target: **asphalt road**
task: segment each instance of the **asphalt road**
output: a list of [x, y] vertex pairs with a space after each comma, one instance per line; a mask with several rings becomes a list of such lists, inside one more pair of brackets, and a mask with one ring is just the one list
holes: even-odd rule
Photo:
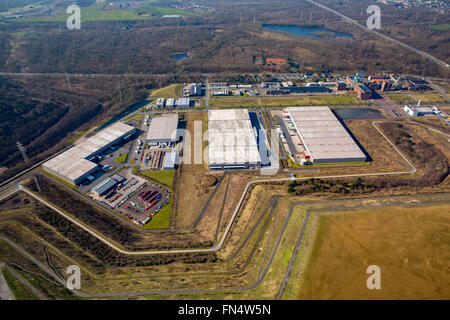
[[[69, 290], [79, 297], [90, 298], [102, 298], [139, 296], [157, 294], [186, 293], [198, 293], [240, 291], [247, 291], [257, 288], [262, 282], [269, 271], [276, 253], [281, 242], [295, 206], [304, 203], [300, 202], [296, 202], [291, 204], [288, 214], [284, 221], [283, 226], [277, 241], [273, 249], [266, 265], [264, 267], [264, 261], [261, 267], [261, 272], [258, 278], [253, 284], [242, 287], [219, 288], [209, 289], [182, 289], [142, 291], [138, 292], [122, 292], [114, 293], [86, 294], [76, 290]], [[290, 258], [288, 268], [286, 272], [276, 298], [280, 299], [283, 294], [299, 249], [303, 239], [305, 229], [309, 219], [310, 215], [313, 210], [307, 210], [293, 253]], [[0, 235], [0, 239], [6, 242], [17, 250], [62, 285], [65, 286], [65, 281], [61, 279], [51, 270], [14, 242], [6, 237]], [[319, 211], [326, 210], [327, 212], [332, 211], [338, 212], [347, 209], [374, 207], [383, 207], [393, 205], [391, 204], [377, 204], [375, 205], [366, 205], [354, 207], [327, 209], [318, 209]], [[271, 208], [270, 216], [277, 203], [278, 199], [274, 199], [267, 209]], [[45, 299], [35, 288], [32, 288], [35, 293]], [[10, 272], [17, 277], [12, 269], [6, 266]], [[409, 206], [414, 206], [419, 204], [407, 202]], [[252, 255], [258, 247], [255, 246], [251, 255]], [[242, 249], [243, 245], [236, 250], [238, 251]], [[28, 282], [22, 278], [26, 284]], [[405, 204], [403, 203], [394, 203], [397, 204]], [[256, 225], [252, 232], [256, 229]]]
[[[138, 138], [132, 141], [127, 160], [127, 166], [135, 166], [139, 167], [140, 163], [140, 160], [143, 152], [143, 148], [145, 144], [145, 136], [142, 138]], [[145, 133], [147, 132], [147, 128], [148, 128], [145, 124], [145, 119], [147, 115], [147, 114], [144, 113], [142, 118], [140, 122], [139, 129]], [[142, 145], [142, 149], [138, 155], [136, 151], [138, 147], [138, 139], [141, 139], [143, 143]], [[136, 159], [135, 164], [130, 163], [133, 160]]]
[[441, 87], [437, 85], [432, 82], [431, 78], [426, 78], [425, 80], [427, 81], [434, 90], [438, 91], [441, 95], [447, 99], [447, 101], [450, 101], [450, 97], [447, 94]]
[[[293, 211], [291, 209], [284, 221], [282, 229], [275, 246], [272, 251], [269, 259], [266, 265], [262, 265], [263, 268], [261, 273], [256, 282], [248, 286], [240, 287], [205, 289], [177, 289], [169, 290], [149, 291], [122, 293], [87, 294], [85, 294], [77, 290], [70, 290], [71, 292], [80, 297], [89, 298], [124, 297], [139, 296], [155, 294], [187, 293], [198, 293], [238, 291], [244, 291], [251, 290], [259, 286], [262, 282], [270, 268], [271, 265], [282, 239]], [[20, 252], [31, 261], [61, 284], [61, 285], [65, 286], [65, 282], [58, 277], [55, 273], [36, 259], [17, 244], [11, 240], [1, 235], [0, 239], [3, 240]]]
[[[377, 121], [374, 121], [372, 124], [376, 129], [400, 155], [410, 167], [410, 169], [406, 171], [387, 172], [379, 173], [354, 174], [340, 175], [316, 176], [296, 178], [289, 177], [287, 178], [274, 178], [270, 179], [249, 181], [244, 190], [237, 205], [220, 241], [215, 245], [209, 248], [195, 249], [154, 250], [133, 251], [125, 250], [115, 243], [105, 237], [92, 228], [85, 225], [42, 198], [20, 185], [17, 190], [21, 190], [61, 215], [62, 216], [84, 230], [116, 251], [128, 255], [144, 255], [167, 254], [190, 253], [202, 253], [215, 252], [219, 251], [222, 247], [234, 222], [237, 215], [240, 210], [246, 195], [250, 187], [255, 184], [261, 183], [299, 180], [308, 180], [312, 178], [321, 179], [358, 177], [396, 175], [412, 174], [416, 172], [417, 170], [414, 166], [400, 151], [385, 135], [376, 125]], [[6, 197], [4, 195], [0, 200]]]
[[[54, 210], [73, 223], [86, 231], [120, 253], [133, 255], [150, 254], [179, 253], [210, 252], [220, 250], [242, 205], [245, 196], [252, 185], [258, 183], [294, 180], [291, 178], [276, 178], [272, 179], [250, 181], [243, 192], [238, 204], [220, 242], [211, 248], [205, 249], [170, 250], [158, 251], [148, 251], [130, 252], [122, 249], [99, 234], [95, 231], [77, 221], [51, 204], [19, 185], [17, 190], [9, 190], [0, 199], [1, 200], [19, 190], [23, 191]], [[253, 284], [248, 286], [235, 288], [197, 289], [187, 289], [137, 292], [129, 293], [95, 294], [93, 295], [80, 293], [74, 290], [73, 292], [82, 297], [88, 297], [92, 298], [99, 297], [121, 297], [155, 294], [184, 293], [198, 293], [215, 292], [251, 290], [260, 285], [268, 271], [279, 246], [281, 240], [292, 212], [292, 207], [285, 221], [282, 231], [274, 248], [267, 264], [257, 281]], [[320, 179], [329, 178], [356, 177], [368, 176], [397, 175], [408, 173], [415, 173], [417, 170], [414, 166], [398, 149], [375, 124], [382, 121], [374, 121], [372, 124], [376, 129], [400, 155], [410, 167], [409, 171], [378, 173], [356, 174], [315, 177]], [[303, 237], [304, 229], [307, 222], [306, 217], [301, 230], [288, 267], [288, 271], [285, 276], [280, 291], [281, 295], [289, 277], [290, 272]], [[19, 250], [34, 262], [42, 269], [61, 283], [61, 279], [51, 270], [48, 269], [18, 246], [8, 239], [0, 237]], [[301, 178], [295, 178], [295, 180], [305, 180], [312, 177], [303, 177]]]
[[337, 11], [323, 5], [312, 0], [304, 0], [306, 1], [328, 11], [329, 11], [339, 16], [346, 22], [350, 23], [376, 35], [392, 42], [418, 54], [430, 61], [439, 65], [447, 70], [450, 70], [449, 65], [445, 62], [425, 52], [399, 41], [384, 34], [375, 30], [372, 30], [361, 24], [357, 21], [346, 16]]

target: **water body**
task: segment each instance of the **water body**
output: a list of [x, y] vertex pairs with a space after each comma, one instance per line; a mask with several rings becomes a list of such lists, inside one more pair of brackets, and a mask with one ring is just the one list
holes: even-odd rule
[[338, 116], [340, 118], [343, 120], [360, 119], [383, 119], [385, 118], [382, 113], [378, 110], [366, 108], [338, 108], [334, 109], [334, 111]]
[[187, 59], [191, 58], [190, 57], [187, 53], [181, 53], [183, 54], [179, 54], [173, 55], [173, 60], [176, 61], [181, 61]]
[[292, 34], [299, 36], [303, 36], [317, 40], [323, 38], [328, 38], [326, 39], [335, 38], [342, 38], [349, 39], [353, 40], [354, 39], [352, 35], [348, 33], [335, 31], [327, 28], [316, 26], [303, 26], [287, 25], [269, 24], [265, 24], [261, 27], [265, 30], [276, 32], [284, 32]]

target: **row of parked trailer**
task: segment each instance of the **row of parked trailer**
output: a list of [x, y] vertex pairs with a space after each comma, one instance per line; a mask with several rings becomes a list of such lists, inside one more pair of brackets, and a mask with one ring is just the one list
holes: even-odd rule
[[140, 192], [142, 193], [138, 195], [141, 199], [141, 201], [147, 204], [147, 207], [145, 209], [145, 211], [147, 211], [155, 205], [159, 200], [162, 196], [159, 192], [155, 191], [149, 191], [145, 192]]
[[124, 197], [118, 204], [117, 203], [115, 207], [119, 207], [124, 203], [134, 194], [140, 190], [145, 187], [145, 183], [140, 186], [140, 187], [126, 195], [126, 197]]
[[[163, 194], [161, 190], [166, 189], [162, 187], [151, 183], [144, 183], [135, 190], [126, 195], [115, 207], [117, 208], [128, 201], [130, 202], [124, 207], [128, 210], [136, 214], [141, 214], [146, 212], [155, 207], [162, 200]], [[147, 224], [162, 208], [162, 207], [168, 203], [168, 198], [164, 203], [160, 203], [156, 211], [149, 214], [141, 218], [128, 213], [124, 213], [124, 216], [129, 219], [133, 222], [141, 226]], [[144, 190], [150, 185], [154, 188], [158, 190]]]

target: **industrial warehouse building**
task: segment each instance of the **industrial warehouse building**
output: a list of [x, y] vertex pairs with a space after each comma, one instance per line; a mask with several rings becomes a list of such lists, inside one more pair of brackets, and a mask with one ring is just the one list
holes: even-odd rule
[[418, 105], [405, 105], [403, 110], [409, 115], [413, 117], [419, 116], [432, 115], [436, 113], [437, 109], [427, 106], [420, 106], [420, 101]]
[[209, 156], [209, 165], [210, 169], [238, 169], [256, 167], [261, 166], [261, 162], [256, 138], [247, 109], [233, 109], [231, 110], [211, 110], [208, 112]]
[[188, 98], [179, 98], [181, 99], [176, 99], [175, 102], [174, 106], [180, 108], [188, 108], [190, 105], [190, 99]]
[[156, 103], [156, 107], [159, 108], [164, 108], [165, 104], [165, 99], [163, 98], [158, 98]]
[[130, 137], [136, 130], [134, 127], [118, 122], [102, 130], [95, 135], [91, 137], [72, 148], [51, 159], [43, 164], [43, 169], [70, 183], [77, 185], [81, 183], [88, 176], [98, 170], [98, 165], [88, 160], [98, 155], [110, 147]]
[[147, 133], [146, 142], [149, 146], [154, 146], [163, 143], [172, 144], [177, 141], [178, 114], [164, 114], [158, 117], [154, 117], [151, 121], [149, 129]]
[[175, 151], [171, 152], [167, 152], [164, 158], [164, 162], [163, 167], [164, 170], [170, 170], [174, 169], [176, 164], [177, 164], [178, 160], [177, 152]]
[[118, 183], [117, 181], [111, 178], [107, 178], [97, 185], [91, 190], [93, 193], [97, 195], [97, 197], [101, 197], [106, 194], [114, 188]]
[[98, 197], [101, 197], [106, 194], [118, 185], [126, 180], [125, 178], [117, 174], [116, 174], [110, 178], [107, 178], [94, 187], [91, 191]]
[[331, 110], [329, 107], [291, 107], [286, 109], [304, 146], [311, 156], [312, 163], [332, 163], [355, 162], [362, 162], [366, 161], [366, 157], [359, 147]]

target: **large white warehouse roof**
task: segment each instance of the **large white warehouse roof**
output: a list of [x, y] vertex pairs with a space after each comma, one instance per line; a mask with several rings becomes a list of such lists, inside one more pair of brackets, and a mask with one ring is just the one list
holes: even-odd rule
[[258, 165], [261, 161], [255, 136], [247, 109], [233, 109], [231, 110], [211, 110], [208, 112], [209, 154], [209, 161], [210, 167], [232, 167], [248, 165]]
[[311, 154], [313, 162], [318, 163], [347, 162], [354, 162], [365, 161], [366, 157], [359, 147], [347, 131], [333, 113], [329, 107], [291, 107], [287, 109], [298, 133], [302, 141], [307, 149]]
[[122, 138], [134, 132], [135, 128], [120, 122], [118, 122], [104, 129], [93, 136], [48, 161], [43, 164], [44, 169], [74, 184], [78, 184], [80, 179], [82, 179], [97, 168], [97, 164], [87, 160], [87, 159], [100, 152], [112, 145]]
[[177, 137], [178, 115], [176, 114], [164, 114], [158, 117], [154, 117], [151, 121], [146, 140], [148, 142], [175, 142]]

